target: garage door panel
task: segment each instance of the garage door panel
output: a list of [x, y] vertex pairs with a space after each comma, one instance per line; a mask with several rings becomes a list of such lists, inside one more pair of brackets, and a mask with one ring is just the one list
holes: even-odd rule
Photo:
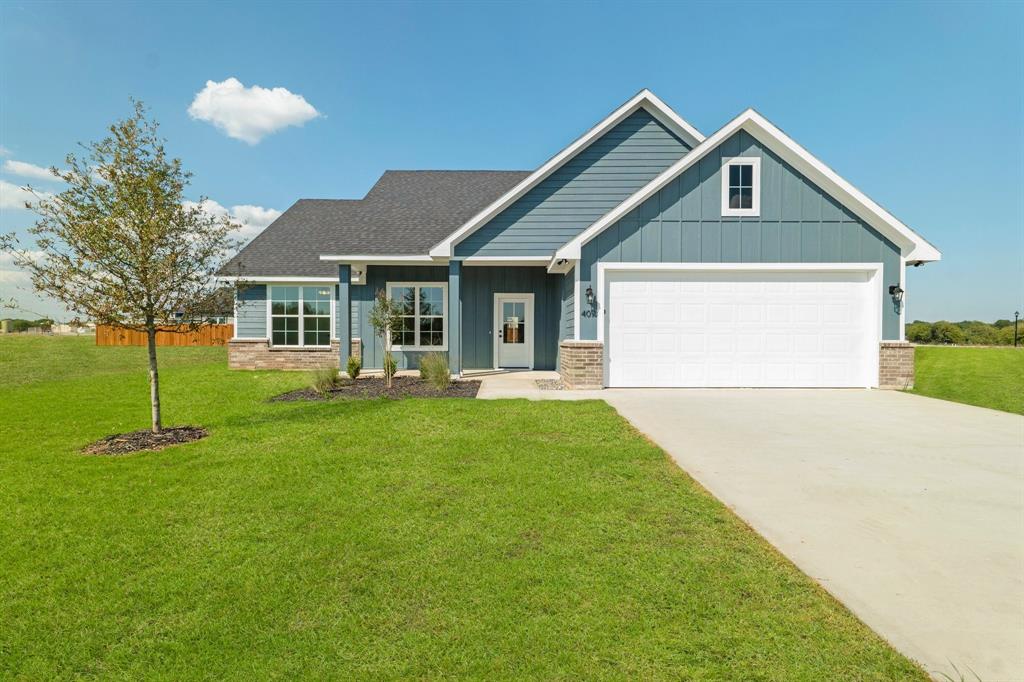
[[608, 344], [608, 379], [611, 386], [872, 386], [877, 367], [871, 360], [877, 327], [872, 317], [880, 313], [871, 299], [869, 277], [863, 272], [762, 272], [638, 271], [610, 273], [606, 290], [610, 314], [605, 331]]

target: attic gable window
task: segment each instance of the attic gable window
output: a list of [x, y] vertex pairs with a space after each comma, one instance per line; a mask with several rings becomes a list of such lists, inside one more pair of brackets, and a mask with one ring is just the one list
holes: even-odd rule
[[722, 216], [760, 216], [760, 157], [733, 157], [723, 159], [722, 174]]

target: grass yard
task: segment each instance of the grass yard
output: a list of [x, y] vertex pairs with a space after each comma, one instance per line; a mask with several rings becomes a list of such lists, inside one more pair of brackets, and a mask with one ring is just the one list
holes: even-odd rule
[[915, 349], [915, 386], [911, 392], [921, 395], [990, 408], [1024, 415], [1024, 349], [920, 346]]
[[922, 680], [926, 677], [705, 492], [602, 402], [427, 400], [267, 404], [266, 398], [306, 382], [300, 374], [228, 372], [222, 349], [161, 348], [166, 423], [205, 425], [210, 438], [155, 453], [106, 458], [81, 456], [76, 449], [104, 435], [146, 427], [148, 413], [144, 348], [95, 347], [81, 338], [0, 338], [0, 511], [0, 677], [235, 678], [633, 678], [740, 680]]

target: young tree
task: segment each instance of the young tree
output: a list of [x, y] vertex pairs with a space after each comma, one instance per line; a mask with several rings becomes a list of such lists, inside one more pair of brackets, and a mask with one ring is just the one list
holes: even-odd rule
[[383, 366], [387, 388], [392, 386], [392, 378], [397, 368], [391, 349], [395, 333], [401, 329], [403, 321], [402, 309], [399, 304], [388, 297], [386, 292], [382, 289], [377, 292], [374, 303], [367, 318], [381, 342], [383, 353]]
[[[229, 233], [238, 227], [227, 219], [206, 214], [199, 203], [185, 202], [184, 191], [192, 178], [178, 159], [168, 157], [156, 122], [148, 119], [143, 103], [135, 103], [132, 115], [111, 125], [106, 138], [83, 146], [85, 157], [66, 156], [67, 170], [50, 169], [68, 187], [57, 195], [33, 192], [37, 200], [25, 203], [41, 217], [29, 231], [35, 238], [35, 253], [20, 248], [14, 233], [0, 236], [0, 250], [12, 253], [15, 263], [28, 272], [36, 292], [58, 299], [71, 311], [98, 322], [146, 332], [148, 343], [150, 393], [153, 433], [162, 431], [156, 346], [157, 327], [185, 331], [212, 286], [213, 276], [230, 249], [236, 246]], [[188, 322], [176, 322], [175, 312]]]

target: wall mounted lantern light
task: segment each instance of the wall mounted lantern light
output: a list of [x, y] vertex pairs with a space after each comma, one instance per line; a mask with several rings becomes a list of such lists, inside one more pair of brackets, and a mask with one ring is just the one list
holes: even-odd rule
[[595, 302], [595, 299], [593, 290], [589, 285], [585, 291], [586, 299], [588, 305], [593, 306]]
[[905, 291], [897, 284], [888, 286], [888, 290], [893, 302], [895, 310], [899, 312], [900, 310]]

